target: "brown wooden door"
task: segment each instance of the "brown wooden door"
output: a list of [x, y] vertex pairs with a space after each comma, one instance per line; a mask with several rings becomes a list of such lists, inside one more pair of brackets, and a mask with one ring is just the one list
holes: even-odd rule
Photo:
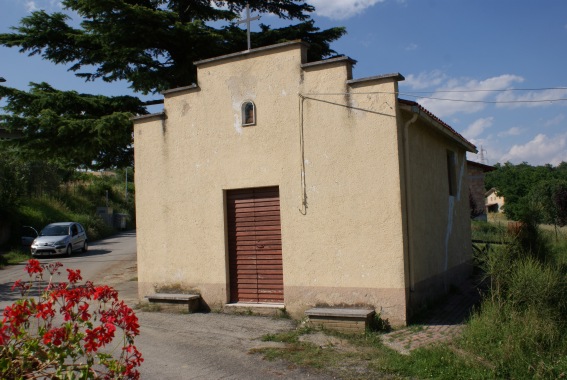
[[272, 303], [283, 303], [283, 276], [279, 192], [278, 187], [233, 190], [227, 191], [227, 217], [229, 252], [231, 302]]

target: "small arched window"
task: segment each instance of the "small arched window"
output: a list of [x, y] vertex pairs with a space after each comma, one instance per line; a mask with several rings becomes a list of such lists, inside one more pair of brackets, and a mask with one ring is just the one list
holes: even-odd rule
[[242, 125], [245, 126], [255, 125], [256, 123], [256, 111], [254, 103], [251, 101], [247, 101], [242, 104]]

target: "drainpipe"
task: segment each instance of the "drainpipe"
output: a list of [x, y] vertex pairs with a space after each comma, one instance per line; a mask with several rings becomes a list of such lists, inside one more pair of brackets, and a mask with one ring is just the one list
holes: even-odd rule
[[406, 225], [406, 235], [408, 239], [407, 255], [407, 259], [409, 276], [410, 294], [415, 290], [415, 282], [412, 262], [413, 242], [410, 235], [410, 223], [412, 216], [412, 211], [410, 197], [411, 177], [410, 179], [409, 150], [409, 126], [415, 122], [419, 115], [420, 111], [418, 107], [412, 106], [413, 117], [404, 124], [403, 132], [404, 154], [404, 169], [405, 181]]

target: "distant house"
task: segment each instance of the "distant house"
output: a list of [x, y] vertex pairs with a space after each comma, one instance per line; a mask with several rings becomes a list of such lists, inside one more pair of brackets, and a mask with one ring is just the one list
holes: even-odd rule
[[486, 220], [485, 193], [486, 193], [485, 182], [485, 173], [495, 170], [495, 167], [487, 165], [472, 161], [467, 161], [467, 170], [469, 181], [471, 216], [477, 219]]
[[317, 62], [306, 62], [308, 44], [294, 41], [196, 62], [198, 84], [164, 91], [164, 112], [134, 119], [135, 170], [139, 293], [142, 297], [168, 287], [200, 293], [204, 303], [210, 307], [284, 307], [294, 317], [302, 317], [305, 310], [314, 306], [370, 306], [394, 324], [405, 324], [411, 314], [429, 298], [445, 293], [453, 283], [461, 282], [471, 270], [471, 245], [466, 151], [476, 152], [476, 147], [416, 102], [398, 99], [398, 82], [405, 78], [398, 73], [358, 79], [352, 79], [353, 60], [344, 56]]
[[504, 197], [498, 195], [496, 188], [492, 188], [485, 193], [485, 202], [486, 208], [488, 213], [503, 213], [503, 207], [505, 203]]

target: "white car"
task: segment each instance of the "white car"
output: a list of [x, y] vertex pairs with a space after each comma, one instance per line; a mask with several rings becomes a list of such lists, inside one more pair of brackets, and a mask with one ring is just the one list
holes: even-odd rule
[[31, 252], [32, 256], [54, 255], [63, 254], [70, 256], [72, 252], [80, 250], [84, 252], [88, 250], [88, 238], [85, 230], [80, 223], [72, 222], [63, 222], [61, 223], [53, 223], [48, 225], [40, 232], [38, 237], [31, 243]]

